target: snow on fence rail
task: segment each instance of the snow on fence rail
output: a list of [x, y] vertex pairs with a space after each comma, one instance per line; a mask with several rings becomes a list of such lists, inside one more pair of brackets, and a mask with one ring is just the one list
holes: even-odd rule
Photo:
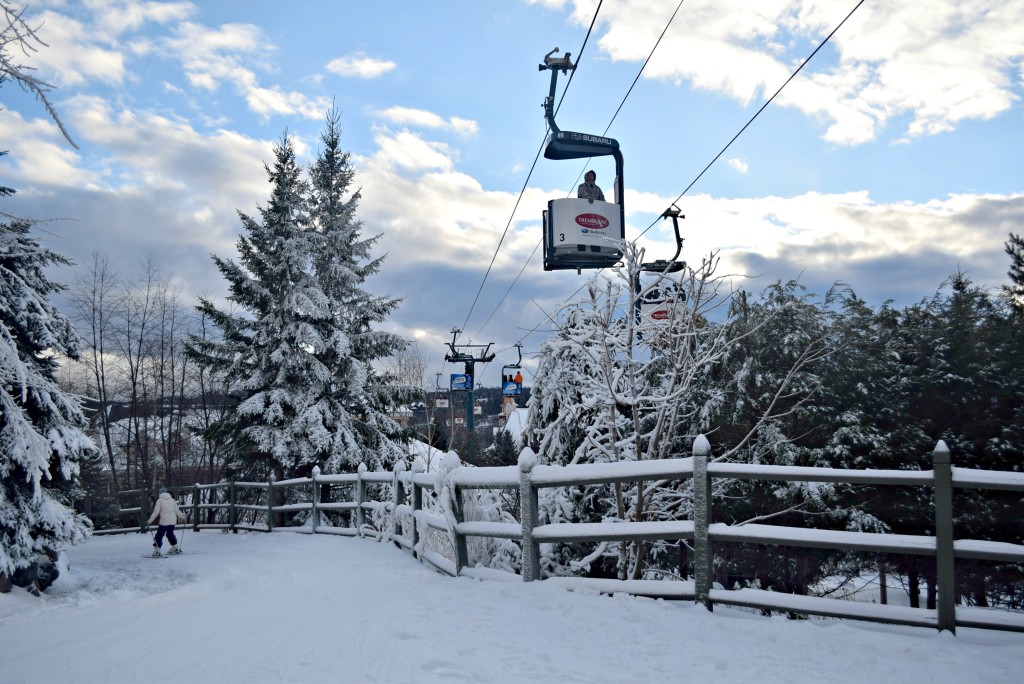
[[[168, 489], [190, 500], [183, 508], [190, 511], [193, 530], [214, 528], [273, 532], [276, 518], [295, 513], [308, 513], [305, 526], [278, 529], [376, 538], [390, 541], [449, 575], [485, 576], [492, 571], [469, 567], [467, 538], [484, 537], [519, 541], [522, 549], [521, 575], [525, 582], [540, 579], [541, 543], [659, 540], [693, 540], [694, 581], [620, 580], [555, 577], [547, 579], [570, 588], [585, 586], [605, 593], [624, 592], [637, 595], [696, 600], [711, 610], [717, 604], [937, 628], [954, 632], [957, 625], [1024, 632], [1024, 614], [956, 605], [955, 561], [961, 559], [1024, 563], [1024, 544], [953, 538], [952, 490], [959, 487], [1024, 493], [1024, 473], [975, 470], [951, 467], [949, 450], [942, 440], [934, 447], [932, 471], [852, 470], [711, 462], [711, 446], [702, 435], [695, 440], [692, 458], [563, 466], [537, 465], [532, 451], [525, 449], [517, 466], [480, 468], [456, 466], [434, 473], [412, 472], [399, 463], [394, 472], [368, 472], [362, 464], [355, 474], [322, 475], [316, 467], [311, 477], [267, 482], [225, 482]], [[727, 590], [712, 587], [714, 544], [739, 543], [892, 553], [935, 558], [938, 595], [935, 610], [873, 604], [752, 589]], [[732, 525], [712, 522], [711, 493], [714, 478], [932, 487], [934, 494], [935, 536], [836, 531], [761, 524]], [[546, 488], [682, 479], [693, 480], [694, 520], [538, 524], [539, 491]], [[465, 492], [482, 488], [518, 491], [521, 509], [519, 523], [466, 520]], [[119, 509], [122, 515], [138, 515], [139, 526], [96, 531], [96, 535], [147, 530], [148, 490], [135, 490], [119, 494], [138, 497], [139, 506]], [[322, 494], [337, 485], [351, 488], [353, 497], [344, 501], [324, 500]], [[325, 511], [348, 512], [349, 527], [338, 527], [322, 518]], [[258, 491], [262, 496], [238, 498], [243, 491]], [[369, 494], [374, 484], [382, 494], [378, 499]], [[306, 491], [305, 500], [285, 501]], [[211, 514], [226, 511], [226, 520]], [[200, 522], [205, 510], [208, 522]]]

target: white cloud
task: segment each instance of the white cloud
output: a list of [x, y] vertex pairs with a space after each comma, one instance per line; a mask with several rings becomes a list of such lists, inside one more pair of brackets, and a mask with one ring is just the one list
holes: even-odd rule
[[741, 174], [747, 174], [749, 169], [748, 164], [744, 160], [737, 158], [732, 158], [727, 161], [727, 165], [736, 171]]
[[[1024, 66], [1024, 3], [987, 0], [966, 3], [955, 0], [937, 0], [927, 3], [897, 0], [885, 3], [865, 3], [832, 39], [829, 44], [782, 93], [776, 102], [829, 122], [823, 138], [836, 144], [855, 145], [872, 139], [897, 116], [910, 115], [906, 135], [921, 136], [952, 130], [963, 121], [996, 117], [1019, 100], [1020, 81], [1014, 82]], [[794, 6], [789, 0], [767, 0], [753, 4], [743, 0], [690, 0], [684, 4], [644, 73], [646, 77], [693, 84], [698, 88], [722, 93], [745, 104], [772, 95], [806, 56], [836, 26], [849, 9], [815, 0], [802, 0]], [[672, 9], [652, 0], [629, 0], [604, 6], [600, 16], [606, 31], [597, 44], [615, 60], [642, 62], [667, 21]], [[589, 22], [593, 9], [591, 3], [577, 2], [573, 17], [578, 23]], [[829, 64], [829, 54], [835, 55], [836, 63]]]
[[427, 110], [396, 106], [377, 112], [378, 115], [392, 123], [405, 126], [413, 126], [425, 128], [451, 130], [461, 137], [469, 137], [476, 134], [479, 129], [477, 122], [459, 117], [452, 117], [446, 120], [441, 116]]
[[426, 110], [397, 106], [380, 111], [379, 115], [391, 122], [400, 125], [410, 125], [429, 128], [442, 128], [446, 126], [445, 120], [441, 116]]
[[344, 77], [351, 77], [367, 79], [377, 78], [395, 69], [397, 65], [393, 61], [374, 58], [365, 56], [361, 51], [352, 55], [335, 58], [326, 64], [326, 70]]
[[450, 171], [452, 167], [452, 155], [449, 146], [443, 143], [426, 141], [421, 137], [404, 129], [395, 135], [385, 131], [378, 132], [374, 137], [379, 149], [373, 160], [390, 168], [398, 167], [407, 171], [417, 171], [435, 170]]
[[1, 173], [8, 178], [2, 183], [13, 187], [20, 192], [28, 191], [37, 184], [49, 184], [55, 179], [60, 179], [62, 183], [85, 184], [91, 182], [91, 174], [80, 167], [81, 159], [79, 154], [71, 150], [49, 117], [26, 120], [16, 112], [4, 108], [0, 110], [0, 134], [4, 140], [8, 155], [0, 157]]
[[[919, 265], [926, 254], [948, 265], [947, 275], [959, 264], [972, 272], [978, 283], [995, 284], [1001, 282], [1005, 267], [1001, 254], [1006, 235], [1024, 220], [1024, 195], [954, 195], [921, 203], [906, 202], [878, 203], [865, 191], [836, 194], [808, 193], [797, 196], [721, 199], [698, 194], [687, 198], [683, 230], [685, 241], [683, 257], [692, 262], [716, 250], [723, 258], [722, 272], [763, 275], [771, 280], [800, 277], [804, 271], [809, 279], [823, 283], [846, 278], [855, 291], [871, 291], [876, 304], [908, 287], [901, 279], [919, 267], [924, 288], [937, 288], [943, 276], [935, 277], [934, 264]], [[640, 240], [651, 255], [670, 254], [673, 247], [670, 225], [661, 222]], [[666, 205], [667, 199], [646, 193], [636, 193], [631, 203], [634, 211], [657, 212]], [[753, 256], [759, 263], [776, 261], [776, 268], [787, 267], [791, 271], [750, 272]], [[857, 278], [857, 274], [868, 274], [893, 261], [900, 265], [887, 277]], [[929, 289], [919, 289], [910, 295], [915, 299], [929, 295]]]
[[[33, 54], [30, 64], [38, 69], [40, 78], [56, 86], [76, 86], [92, 80], [115, 84], [120, 84], [126, 76], [125, 56], [115, 47], [98, 44], [95, 28], [67, 16], [52, 12], [45, 12], [37, 19], [42, 24], [37, 35], [50, 46]], [[34, 27], [37, 18], [33, 16], [30, 21]]]
[[224, 24], [214, 29], [198, 24], [186, 22], [176, 28], [176, 36], [163, 41], [164, 49], [182, 61], [186, 77], [193, 87], [215, 92], [223, 84], [229, 84], [246, 102], [250, 109], [264, 119], [277, 115], [297, 115], [312, 119], [320, 118], [330, 106], [329, 100], [323, 97], [311, 98], [298, 91], [288, 91], [276, 85], [267, 87], [261, 84], [255, 71], [250, 68], [250, 64], [262, 65], [266, 53], [273, 48], [259, 28], [248, 24]]

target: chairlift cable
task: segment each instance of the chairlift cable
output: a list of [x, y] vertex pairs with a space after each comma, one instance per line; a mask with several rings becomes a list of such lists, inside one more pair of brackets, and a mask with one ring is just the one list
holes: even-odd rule
[[[680, 0], [637, 74], [602, 134], [603, 136], [607, 134], [645, 69], [664, 36], [676, 17], [680, 8], [685, 0]], [[477, 334], [479, 336], [507, 298], [529, 264], [535, 255], [538, 247], [544, 242], [540, 240], [513, 281]], [[536, 326], [523, 337], [520, 341], [537, 330], [543, 323]], [[565, 91], [563, 91], [562, 96], [556, 109], [556, 115], [561, 104], [564, 99]], [[577, 185], [583, 173], [582, 169], [573, 185]], [[575, 69], [570, 74], [566, 89], [574, 76]], [[571, 298], [578, 294], [582, 287], [580, 287], [568, 297]], [[537, 162], [540, 151], [538, 151], [538, 157], [535, 157], [534, 164], [531, 168], [531, 174]], [[591, 33], [588, 29], [587, 39]], [[591, 29], [593, 28], [594, 23], [592, 20]], [[583, 45], [586, 46], [586, 38]], [[542, 141], [541, 149], [544, 147]], [[600, 3], [597, 9], [600, 10]], [[571, 189], [568, 191], [571, 196]], [[596, 21], [596, 12], [594, 18]]]
[[[671, 204], [676, 204], [697, 182], [706, 172], [725, 152], [757, 117], [797, 75], [846, 22], [860, 7], [865, 0], [860, 0], [852, 9], [821, 42], [799, 66], [793, 73], [765, 103], [760, 108], [740, 130], [698, 175], [677, 197]], [[546, 321], [542, 321], [524, 335], [520, 341], [533, 334]], [[660, 216], [640, 233], [637, 237], [641, 237], [657, 224]], [[567, 297], [565, 301], [572, 299], [582, 290], [585, 285], [582, 285]], [[645, 60], [644, 67], [648, 64]], [[675, 13], [673, 13], [673, 18], [675, 17]], [[651, 58], [649, 54], [648, 61]], [[665, 34], [663, 30], [662, 36]], [[637, 79], [640, 77], [638, 73]], [[671, 23], [672, 19], [668, 22]]]
[[[608, 124], [601, 135], [603, 136], [607, 134], [645, 69], [664, 36], [674, 20], [680, 8], [685, 0], [680, 0], [675, 10], [669, 19], [651, 50], [619, 105]], [[578, 175], [574, 185], [578, 185], [581, 178], [586, 168], [586, 164]]]
[[[543, 138], [530, 170], [526, 178], [504, 230], [468, 312], [462, 328], [465, 329], [478, 301], [490, 272], [513, 220], [515, 214], [532, 174], [544, 146]], [[582, 56], [604, 0], [600, 0], [596, 9], [580, 50], [577, 57], [577, 64]], [[569, 78], [559, 100], [558, 109], [564, 100], [567, 90], [571, 84], [573, 73]], [[545, 139], [548, 132], [545, 131]]]
[[[676, 204], [698, 181], [767, 107], [825, 45], [832, 37], [859, 8], [866, 0], [860, 0], [857, 4], [844, 18], [822, 41], [815, 49], [799, 66], [791, 75], [757, 111], [719, 152], [675, 199], [671, 204]], [[658, 223], [658, 218], [640, 233], [638, 237], [642, 236]]]

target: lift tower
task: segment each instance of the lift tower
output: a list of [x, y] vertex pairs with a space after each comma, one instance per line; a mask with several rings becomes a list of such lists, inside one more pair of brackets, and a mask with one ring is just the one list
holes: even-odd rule
[[447, 362], [464, 364], [464, 376], [452, 375], [451, 390], [456, 391], [466, 391], [467, 395], [466, 404], [466, 420], [468, 435], [473, 435], [474, 429], [474, 407], [473, 392], [475, 372], [475, 364], [490, 362], [495, 358], [495, 354], [489, 352], [493, 342], [485, 345], [463, 344], [456, 344], [457, 337], [462, 331], [456, 327], [451, 330], [453, 337], [452, 342], [446, 344], [451, 351], [444, 357]]

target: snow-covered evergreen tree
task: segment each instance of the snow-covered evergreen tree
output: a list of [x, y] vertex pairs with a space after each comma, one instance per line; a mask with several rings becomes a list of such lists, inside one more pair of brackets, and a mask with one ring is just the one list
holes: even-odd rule
[[78, 489], [80, 464], [96, 447], [83, 431], [84, 419], [78, 401], [59, 388], [55, 375], [59, 355], [77, 359], [80, 341], [71, 323], [48, 299], [63, 288], [43, 275], [47, 266], [70, 263], [63, 257], [42, 246], [30, 233], [31, 221], [10, 218], [0, 224], [0, 377], [3, 389], [0, 393], [0, 574], [10, 575], [15, 569], [28, 565], [34, 554], [47, 547], [54, 548], [84, 540], [91, 528], [86, 517], [76, 514], [71, 506]]
[[323, 138], [325, 147], [311, 171], [312, 183], [303, 179], [291, 141], [286, 138], [275, 148], [275, 163], [268, 170], [272, 194], [258, 221], [240, 213], [245, 232], [238, 241], [239, 261], [213, 257], [229, 285], [233, 311], [221, 311], [208, 299], [201, 300], [200, 311], [221, 330], [222, 340], [192, 338], [191, 352], [201, 364], [224, 374], [239, 405], [215, 430], [221, 437], [226, 430], [234, 439], [235, 460], [256, 467], [261, 478], [273, 470], [279, 478], [306, 473], [316, 464], [325, 472], [352, 471], [361, 462], [373, 469], [388, 468], [405, 453], [395, 443], [403, 431], [386, 413], [402, 394], [371, 366], [405, 344], [400, 337], [371, 329], [398, 305], [394, 299], [372, 297], [359, 286], [381, 263], [367, 257], [374, 239], [361, 240], [355, 214], [359, 193], [344, 197], [354, 175], [347, 156], [338, 146], [337, 118], [330, 116]]
[[[79, 339], [70, 321], [53, 306], [48, 297], [64, 288], [46, 277], [43, 270], [54, 264], [69, 264], [65, 258], [44, 247], [29, 234], [34, 222], [0, 212], [0, 421], [0, 575], [11, 575], [16, 569], [27, 566], [38, 551], [84, 540], [91, 528], [88, 519], [75, 513], [71, 505], [78, 490], [80, 465], [96, 448], [82, 430], [84, 419], [78, 401], [60, 388], [55, 375], [58, 357], [78, 358]], [[22, 54], [33, 53], [42, 42], [22, 17], [23, 12], [4, 0], [0, 4], [5, 21], [0, 24], [0, 83], [13, 81], [40, 99], [68, 142], [75, 146], [46, 95], [52, 87], [31, 75], [30, 68], [20, 64], [12, 50], [19, 48]], [[10, 196], [15, 190], [0, 186], [0, 197]]]
[[327, 114], [320, 153], [311, 168], [309, 206], [314, 278], [327, 303], [326, 315], [319, 321], [321, 337], [327, 342], [319, 359], [332, 378], [323, 399], [323, 409], [333, 415], [336, 425], [330, 459], [324, 464], [325, 472], [351, 471], [363, 461], [371, 470], [390, 469], [396, 461], [405, 458], [406, 451], [398, 442], [409, 438], [402, 427], [389, 416], [391, 410], [418, 397], [422, 390], [414, 385], [403, 384], [380, 363], [405, 349], [408, 343], [400, 336], [377, 329], [399, 305], [399, 299], [374, 295], [365, 289], [365, 280], [381, 268], [384, 257], [373, 257], [371, 252], [380, 235], [367, 238], [362, 235], [363, 224], [356, 217], [360, 193], [352, 184], [355, 173], [348, 154], [340, 146], [340, 115], [333, 109]]
[[1005, 251], [1012, 261], [1008, 275], [1012, 284], [1003, 286], [1003, 292], [1014, 312], [1019, 317], [1024, 318], [1024, 237], [1011, 233], [1005, 245]]
[[313, 279], [306, 203], [307, 187], [295, 158], [293, 143], [287, 136], [275, 148], [274, 166], [266, 166], [271, 187], [269, 203], [260, 209], [260, 221], [239, 212], [244, 230], [237, 243], [239, 260], [212, 257], [229, 285], [231, 310], [220, 310], [211, 300], [201, 297], [199, 309], [221, 332], [221, 340], [192, 337], [190, 351], [199, 363], [223, 374], [238, 403], [232, 413], [218, 425], [218, 431], [233, 435], [233, 458], [264, 478], [272, 468], [279, 476], [288, 476], [304, 466], [311, 467], [329, 456], [333, 429], [311, 410], [310, 388], [329, 382], [329, 376], [314, 354], [325, 345], [314, 322], [325, 316], [329, 305]]

